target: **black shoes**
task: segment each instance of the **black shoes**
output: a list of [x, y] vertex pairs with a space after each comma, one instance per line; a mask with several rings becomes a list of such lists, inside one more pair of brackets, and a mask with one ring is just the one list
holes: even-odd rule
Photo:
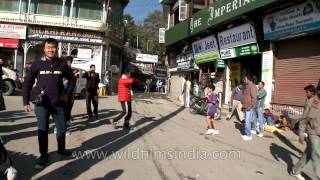
[[49, 161], [49, 157], [47, 156], [41, 156], [37, 159], [35, 167], [37, 169], [42, 169], [46, 166]]
[[130, 130], [131, 128], [129, 123], [124, 123], [123, 128], [125, 130]]
[[60, 154], [60, 155], [69, 157], [72, 156], [72, 151], [66, 150], [61, 150], [59, 151], [58, 149], [58, 154]]

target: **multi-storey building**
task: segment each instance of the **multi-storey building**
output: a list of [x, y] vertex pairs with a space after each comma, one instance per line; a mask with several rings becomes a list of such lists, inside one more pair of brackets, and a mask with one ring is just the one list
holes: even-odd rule
[[124, 37], [123, 12], [124, 7], [128, 4], [129, 0], [61, 0], [57, 1], [49, 0], [0, 0], [0, 57], [6, 61], [6, 64], [19, 71], [21, 76], [26, 63], [30, 63], [41, 56], [42, 56], [41, 47], [42, 40], [51, 37], [59, 40], [59, 56], [67, 55], [71, 55], [75, 57], [75, 63], [84, 65], [85, 69], [88, 69], [90, 64], [95, 64], [99, 73], [103, 74], [110, 69], [111, 65], [121, 66], [123, 38]]
[[180, 95], [183, 82], [181, 77], [188, 76], [194, 80], [193, 84], [202, 84], [204, 77], [211, 77], [211, 83], [215, 84], [218, 92], [222, 94], [223, 103], [227, 103], [230, 99], [231, 89], [235, 81], [240, 83], [246, 74], [253, 74], [256, 81], [264, 81], [268, 92], [267, 103], [275, 107], [286, 108], [295, 112], [300, 111], [305, 99], [303, 87], [308, 84], [315, 84], [319, 81], [320, 63], [319, 39], [320, 29], [320, 2], [316, 0], [296, 0], [292, 1], [276, 0], [160, 0], [166, 9], [165, 13], [168, 17], [168, 25], [165, 35], [165, 41], [167, 52], [167, 59], [171, 74], [171, 93], [175, 96]]

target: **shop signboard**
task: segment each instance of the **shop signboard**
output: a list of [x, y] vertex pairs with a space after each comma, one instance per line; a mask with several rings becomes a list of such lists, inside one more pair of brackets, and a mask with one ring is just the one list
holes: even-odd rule
[[159, 28], [159, 43], [161, 44], [165, 43], [165, 32], [166, 28]]
[[137, 53], [136, 54], [136, 61], [147, 63], [157, 63], [158, 61], [158, 55], [145, 54]]
[[156, 79], [167, 79], [168, 75], [167, 68], [163, 65], [156, 64], [155, 66], [154, 73]]
[[277, 39], [294, 35], [304, 32], [320, 29], [320, 0], [311, 0], [303, 3], [274, 13], [268, 15], [264, 17], [263, 22], [264, 35], [264, 39], [269, 40]]
[[256, 35], [254, 27], [250, 24], [243, 24], [243, 25], [229, 29], [225, 31], [218, 33], [218, 40], [220, 49], [224, 49], [241, 46], [248, 44], [256, 43], [257, 42], [256, 37]]
[[267, 51], [262, 53], [262, 75], [261, 79], [265, 84], [265, 88], [267, 92], [267, 95], [265, 103], [267, 106], [271, 101], [271, 96], [273, 84], [272, 85], [273, 75], [273, 51]]
[[204, 38], [192, 43], [193, 52], [195, 61], [198, 64], [208, 62], [216, 60], [220, 58], [220, 56], [219, 52], [216, 38], [214, 36], [210, 36], [205, 38]]
[[224, 60], [220, 59], [219, 58], [216, 62], [215, 60], [215, 64], [217, 68], [225, 68], [226, 65], [225, 64]]
[[102, 45], [103, 43], [103, 37], [101, 33], [97, 32], [88, 31], [73, 29], [69, 29], [50, 27], [43, 27], [40, 26], [36, 27], [32, 27], [28, 28], [28, 38], [31, 40], [37, 40], [41, 41], [46, 39], [49, 38], [53, 38], [59, 40], [57, 41], [66, 42], [85, 43]]
[[0, 39], [0, 47], [11, 48], [18, 48], [19, 46], [19, 40], [17, 39]]
[[17, 39], [26, 39], [26, 33], [27, 29], [26, 26], [21, 25], [7, 24], [0, 24], [0, 38]]
[[220, 49], [221, 59], [226, 59], [233, 58], [237, 57], [250, 55], [254, 55], [259, 53], [259, 49], [257, 44], [250, 44], [248, 45], [237, 47], [225, 49]]
[[191, 70], [198, 69], [198, 66], [195, 64], [194, 59], [193, 53], [188, 53], [186, 54], [182, 54], [178, 56], [177, 55], [176, 61], [177, 59], [177, 65], [178, 63], [177, 69], [181, 71], [186, 70]]
[[92, 49], [80, 48], [78, 48], [78, 52], [77, 57], [80, 58], [85, 58], [89, 59], [92, 58]]

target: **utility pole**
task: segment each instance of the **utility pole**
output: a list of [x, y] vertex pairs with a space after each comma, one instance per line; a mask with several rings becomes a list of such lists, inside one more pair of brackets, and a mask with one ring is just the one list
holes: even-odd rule
[[136, 46], [137, 50], [139, 46], [139, 26], [137, 26], [137, 46], [136, 44], [137, 48]]

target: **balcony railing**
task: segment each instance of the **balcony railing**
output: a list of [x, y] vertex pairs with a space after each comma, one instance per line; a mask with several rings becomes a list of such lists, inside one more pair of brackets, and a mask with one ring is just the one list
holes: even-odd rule
[[101, 31], [101, 27], [104, 23], [103, 21], [99, 21], [83, 19], [64, 17], [60, 16], [56, 16], [37, 14], [20, 14], [12, 12], [2, 12], [4, 11], [0, 12], [0, 22], [6, 22], [24, 24], [32, 24], [41, 25], [52, 26], [65, 27], [81, 29], [92, 30]]

